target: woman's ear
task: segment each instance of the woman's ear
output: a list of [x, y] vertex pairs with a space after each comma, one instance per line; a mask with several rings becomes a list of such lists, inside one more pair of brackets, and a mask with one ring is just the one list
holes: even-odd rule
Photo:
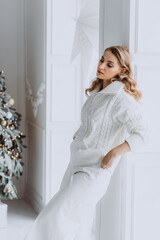
[[121, 71], [121, 74], [124, 74], [127, 70], [124, 66]]

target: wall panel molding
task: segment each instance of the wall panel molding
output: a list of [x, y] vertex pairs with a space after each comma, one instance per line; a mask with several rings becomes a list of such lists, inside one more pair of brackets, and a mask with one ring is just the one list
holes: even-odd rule
[[[45, 167], [45, 129], [30, 121], [27, 121], [27, 132], [28, 140], [27, 144], [29, 151], [28, 153], [27, 151], [27, 160], [28, 158], [27, 170], [26, 189], [26, 196], [32, 204], [35, 209], [35, 210], [40, 209], [40, 205], [42, 208], [44, 205], [45, 185], [45, 176], [46, 178]], [[38, 151], [39, 148], [42, 151]], [[36, 207], [36, 203], [38, 204]]]

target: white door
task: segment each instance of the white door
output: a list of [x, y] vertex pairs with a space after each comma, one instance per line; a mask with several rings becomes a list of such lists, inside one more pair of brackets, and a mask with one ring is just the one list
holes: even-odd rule
[[46, 77], [47, 81], [46, 86], [46, 97], [47, 101], [46, 106], [46, 204], [50, 199], [59, 189], [60, 184], [66, 168], [69, 162], [69, 146], [72, 140], [72, 135], [79, 125], [80, 115], [82, 84], [81, 86], [80, 61], [79, 55], [73, 64], [70, 62], [70, 58], [73, 41], [75, 26], [75, 22], [71, 19], [77, 17], [79, 8], [80, 1], [65, 1], [63, 0], [59, 1], [47, 0], [47, 34], [46, 47], [47, 51], [46, 58]]

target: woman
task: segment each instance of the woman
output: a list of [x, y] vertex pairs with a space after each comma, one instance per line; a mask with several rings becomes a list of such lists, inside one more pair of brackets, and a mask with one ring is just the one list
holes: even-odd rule
[[[70, 160], [62, 181], [59, 191], [57, 192], [38, 216], [30, 231], [24, 240], [91, 240], [95, 239], [95, 234], [93, 226], [93, 221], [95, 214], [96, 205], [106, 192], [112, 175], [120, 160], [121, 155], [129, 151], [134, 151], [141, 147], [146, 142], [148, 130], [146, 122], [143, 118], [143, 114], [139, 100], [142, 95], [136, 88], [136, 81], [132, 79], [131, 60], [131, 56], [127, 47], [119, 46], [113, 46], [106, 49], [98, 64], [97, 71], [97, 78], [92, 82], [91, 87], [85, 90], [86, 96], [88, 97], [83, 106], [81, 112], [81, 125], [74, 135], [73, 140], [70, 145]], [[86, 92], [89, 91], [90, 95]]]

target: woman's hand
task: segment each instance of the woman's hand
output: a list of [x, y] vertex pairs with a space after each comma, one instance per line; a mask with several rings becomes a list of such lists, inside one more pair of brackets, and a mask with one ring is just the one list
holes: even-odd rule
[[116, 157], [125, 153], [131, 151], [130, 148], [130, 147], [127, 141], [124, 141], [123, 143], [110, 150], [105, 156], [102, 160], [101, 162], [101, 166], [102, 168], [106, 168], [111, 167], [113, 162]]
[[111, 167], [114, 160], [117, 156], [116, 151], [115, 152], [113, 148], [112, 150], [109, 151], [102, 160], [101, 163], [101, 168], [107, 168]]

